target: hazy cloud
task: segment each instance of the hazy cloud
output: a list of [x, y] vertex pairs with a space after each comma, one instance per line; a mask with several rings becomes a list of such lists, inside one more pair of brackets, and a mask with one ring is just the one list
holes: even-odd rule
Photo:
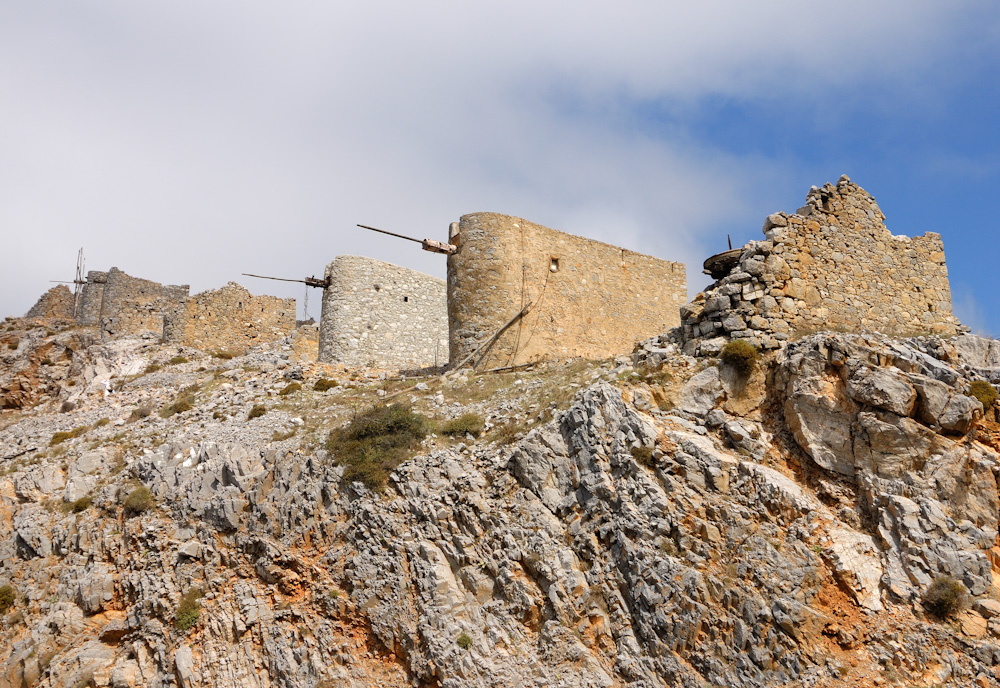
[[[77, 247], [84, 246], [93, 270], [117, 266], [131, 274], [203, 290], [236, 278], [257, 292], [302, 296], [297, 287], [241, 279], [241, 271], [300, 277], [319, 273], [337, 253], [363, 254], [442, 275], [444, 260], [405, 243], [355, 230], [357, 222], [443, 239], [448, 223], [467, 211], [495, 210], [689, 264], [690, 285], [701, 287], [700, 260], [719, 245], [719, 226], [742, 221], [756, 227], [791, 184], [798, 199], [815, 180], [798, 179], [785, 161], [736, 154], [692, 137], [687, 125], [706, 96], [810, 103], [829, 117], [850, 101], [858, 83], [904, 93], [939, 65], [962, 59], [978, 27], [995, 31], [987, 2], [847, 2], [831, 7], [797, 2], [709, 2], [694, 6], [641, 2], [382, 3], [256, 2], [41, 2], [0, 8], [0, 230], [7, 259], [0, 277], [0, 313], [22, 314], [53, 279], [71, 277]], [[642, 112], [650, 104], [665, 118], [652, 123]]]

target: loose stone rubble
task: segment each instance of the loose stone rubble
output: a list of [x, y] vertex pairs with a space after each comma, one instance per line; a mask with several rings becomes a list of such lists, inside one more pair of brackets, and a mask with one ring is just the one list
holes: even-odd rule
[[928, 333], [951, 336], [964, 329], [952, 313], [951, 296], [943, 243], [939, 234], [932, 232], [913, 237], [891, 234], [884, 223], [885, 217], [872, 196], [844, 175], [834, 184], [811, 188], [804, 205], [793, 214], [773, 213], [763, 222], [764, 241], [749, 241], [726, 274], [681, 309], [683, 348], [688, 354], [715, 355], [728, 340], [745, 339], [758, 348], [773, 350], [795, 337], [826, 330], [852, 332], [868, 330], [900, 336]]
[[[640, 344], [634, 365], [622, 360], [477, 376], [468, 371], [410, 381], [301, 360], [288, 339], [228, 360], [136, 337], [105, 343], [79, 329], [52, 332], [9, 320], [0, 336], [0, 385], [13, 403], [0, 417], [0, 585], [11, 585], [15, 600], [0, 624], [0, 686], [567, 686], [745, 686], [996, 685], [1000, 677], [1000, 605], [992, 574], [1000, 508], [995, 413], [968, 395], [970, 381], [1000, 379], [1000, 344], [976, 337], [893, 339], [879, 335], [818, 334], [787, 343], [745, 380], [717, 361], [683, 355], [676, 331]], [[494, 431], [480, 438], [428, 438], [421, 452], [397, 468], [382, 494], [342, 480], [343, 468], [321, 445], [325, 431], [350, 419], [355, 408], [392, 395], [435, 419], [476, 412], [493, 428], [518, 427], [508, 445]], [[933, 578], [946, 574], [961, 580], [973, 602], [950, 623], [925, 614], [919, 599]], [[181, 599], [201, 590], [196, 622], [182, 630], [176, 620]], [[124, 504], [140, 486], [150, 490], [152, 507], [130, 511]], [[194, 397], [193, 408], [163, 415], [185, 390]], [[327, 392], [311, 391], [320, 377], [338, 383]], [[56, 432], [81, 434], [50, 445]], [[255, 404], [267, 413], [248, 421]]]

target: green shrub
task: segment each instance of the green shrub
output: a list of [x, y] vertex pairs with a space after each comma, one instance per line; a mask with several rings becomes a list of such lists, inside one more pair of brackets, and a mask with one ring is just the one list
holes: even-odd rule
[[942, 620], [950, 617], [967, 606], [968, 602], [968, 596], [964, 584], [956, 579], [949, 576], [940, 576], [935, 578], [924, 593], [921, 601], [924, 609], [932, 615]]
[[254, 419], [264, 415], [267, 413], [267, 409], [264, 405], [260, 404], [255, 404], [251, 409], [248, 414], [248, 420]]
[[468, 413], [446, 422], [442, 426], [440, 431], [442, 435], [451, 436], [463, 436], [467, 434], [477, 438], [482, 434], [484, 427], [484, 419], [478, 414], [472, 413]]
[[161, 365], [157, 363], [150, 363], [145, 367], [143, 374], [150, 374], [158, 371], [162, 369]]
[[653, 459], [653, 448], [651, 447], [640, 446], [631, 448], [631, 454], [639, 464], [651, 468], [655, 467], [655, 462]]
[[287, 396], [295, 393], [301, 390], [301, 385], [297, 382], [291, 382], [279, 392], [279, 396]]
[[68, 509], [74, 513], [80, 513], [92, 506], [93, 500], [91, 496], [87, 495], [76, 500], [69, 505], [70, 509]]
[[64, 401], [60, 407], [60, 413], [65, 413], [73, 411], [76, 407], [75, 403], [70, 401]]
[[320, 378], [313, 386], [313, 391], [323, 392], [339, 386], [339, 381], [324, 378]]
[[92, 426], [81, 426], [67, 432], [58, 432], [53, 435], [48, 446], [55, 446], [67, 440], [76, 438], [81, 436], [90, 430]]
[[163, 418], [168, 418], [178, 413], [189, 411], [194, 408], [196, 402], [195, 395], [198, 390], [198, 385], [193, 385], [183, 389], [173, 403], [162, 408], [158, 414]]
[[456, 641], [460, 648], [467, 650], [471, 647], [472, 643], [472, 639], [467, 633], [463, 632], [463, 633], [459, 635]]
[[149, 510], [155, 506], [155, 500], [150, 490], [144, 486], [139, 486], [132, 490], [127, 496], [124, 502], [124, 507], [126, 514], [133, 515], [137, 515]]
[[7, 584], [0, 586], [0, 615], [5, 614], [14, 605], [15, 599], [15, 592], [11, 585]]
[[756, 367], [758, 359], [758, 354], [756, 349], [750, 343], [745, 340], [738, 339], [729, 342], [723, 347], [720, 353], [720, 360], [725, 364], [730, 365], [740, 376], [749, 376]]
[[217, 352], [212, 352], [211, 357], [222, 360], [230, 360], [234, 358], [234, 354], [230, 352], [226, 351], [215, 351]]
[[167, 361], [167, 365], [174, 365], [188, 363], [189, 361], [187, 358], [181, 355], [173, 357]]
[[217, 410], [213, 412], [212, 418], [216, 420], [224, 421], [227, 420], [227, 416], [221, 412]]
[[200, 599], [205, 595], [201, 589], [192, 589], [183, 595], [175, 614], [175, 627], [181, 631], [186, 631], [193, 627], [198, 621], [201, 609]]
[[984, 410], [989, 410], [1000, 397], [996, 389], [989, 382], [977, 380], [970, 383], [970, 395], [978, 400], [983, 404]]
[[110, 423], [110, 418], [104, 417], [97, 420], [91, 429], [95, 429], [106, 426]]
[[348, 482], [360, 481], [370, 488], [379, 491], [383, 489], [390, 473], [416, 450], [427, 433], [426, 420], [405, 405], [398, 403], [392, 405], [375, 406], [361, 413], [347, 425], [331, 432], [325, 446], [333, 455], [338, 465], [345, 466], [344, 480]]

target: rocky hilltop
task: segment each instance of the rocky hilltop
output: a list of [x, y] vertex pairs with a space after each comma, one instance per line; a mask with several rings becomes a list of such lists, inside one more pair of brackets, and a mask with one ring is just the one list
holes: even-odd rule
[[[977, 337], [891, 339], [878, 335], [820, 334], [802, 337], [748, 364], [685, 356], [671, 333], [640, 344], [631, 360], [580, 361], [481, 375], [469, 371], [412, 377], [314, 364], [288, 340], [238, 356], [163, 345], [143, 337], [102, 343], [90, 329], [7, 319], [0, 331], [0, 686], [442, 686], [744, 686], [999, 685], [1000, 589], [996, 583], [1000, 428], [985, 383], [1000, 381], [1000, 343]], [[376, 405], [401, 402], [426, 421], [430, 434], [382, 483], [357, 478], [329, 437]]]

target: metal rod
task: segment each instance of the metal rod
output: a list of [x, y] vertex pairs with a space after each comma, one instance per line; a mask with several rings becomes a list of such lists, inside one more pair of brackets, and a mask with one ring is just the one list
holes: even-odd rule
[[297, 279], [279, 278], [275, 277], [265, 276], [248, 273], [242, 273], [243, 275], [258, 278], [268, 279], [280, 281], [295, 282], [305, 282], [305, 280]]
[[356, 225], [356, 226], [373, 231], [381, 233], [422, 244], [424, 241], [417, 239], [396, 233], [368, 226], [359, 224]]

